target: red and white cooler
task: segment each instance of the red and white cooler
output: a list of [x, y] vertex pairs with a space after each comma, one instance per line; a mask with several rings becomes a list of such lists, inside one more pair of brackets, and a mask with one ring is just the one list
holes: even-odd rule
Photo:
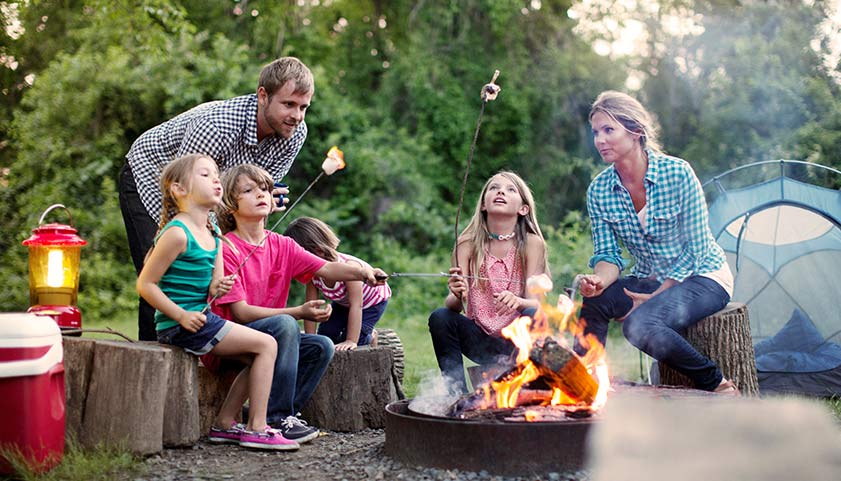
[[[50, 469], [61, 461], [64, 450], [65, 412], [65, 395], [62, 338], [59, 327], [52, 318], [26, 313], [0, 313], [0, 443], [6, 452], [10, 449], [20, 453], [33, 471], [42, 472]], [[0, 455], [0, 473], [9, 473], [13, 470], [7, 460]]]

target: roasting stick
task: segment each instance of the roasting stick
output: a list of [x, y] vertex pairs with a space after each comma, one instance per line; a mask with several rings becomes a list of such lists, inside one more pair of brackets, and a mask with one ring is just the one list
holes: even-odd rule
[[[495, 100], [501, 89], [495, 82], [501, 72], [499, 70], [495, 70], [490, 83], [484, 85], [481, 90], [480, 95], [482, 100], [479, 114], [472, 142], [469, 149], [467, 163], [462, 182], [459, 199], [454, 228], [454, 250], [455, 266], [459, 267], [458, 255], [459, 221], [460, 215], [463, 205], [465, 191], [473, 156], [479, 133], [486, 104], [490, 101]], [[466, 299], [461, 298], [463, 305]]]
[[[344, 169], [345, 165], [343, 152], [334, 145], [328, 152], [322, 164], [322, 170], [319, 174], [296, 199], [295, 201], [273, 225], [267, 230], [274, 231], [300, 201], [324, 175], [330, 176], [338, 170]], [[262, 238], [258, 244], [247, 254], [234, 271], [228, 277], [232, 277], [238, 274], [247, 261], [264, 243], [268, 236], [266, 233]], [[201, 312], [206, 313], [215, 300], [221, 295], [217, 292], [208, 302]]]
[[393, 272], [386, 277], [378, 276], [377, 279], [384, 280], [394, 278], [407, 278], [411, 277], [420, 278], [442, 278], [461, 277], [466, 279], [490, 281], [496, 281], [523, 284], [523, 281], [518, 281], [508, 278], [496, 278], [465, 275], [447, 273], [443, 272], [433, 273], [399, 272]]

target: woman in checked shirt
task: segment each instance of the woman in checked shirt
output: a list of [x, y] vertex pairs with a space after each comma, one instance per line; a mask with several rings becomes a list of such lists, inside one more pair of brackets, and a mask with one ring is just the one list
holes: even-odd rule
[[[623, 322], [623, 333], [630, 343], [657, 360], [668, 364], [691, 379], [698, 389], [730, 394], [739, 394], [733, 382], [725, 379], [717, 365], [690, 345], [680, 333], [688, 327], [725, 306], [732, 296], [733, 280], [722, 249], [715, 241], [708, 224], [708, 214], [700, 182], [689, 164], [684, 160], [663, 154], [659, 149], [653, 118], [636, 99], [620, 92], [606, 91], [599, 95], [592, 107], [589, 117], [596, 147], [608, 167], [591, 182], [587, 192], [587, 206], [591, 222], [594, 253], [589, 262], [595, 273], [583, 277], [580, 288], [584, 300], [580, 316], [586, 323], [585, 333], [594, 334], [604, 345], [610, 319]], [[622, 258], [622, 245], [635, 261], [628, 276], [620, 276], [627, 264]]]

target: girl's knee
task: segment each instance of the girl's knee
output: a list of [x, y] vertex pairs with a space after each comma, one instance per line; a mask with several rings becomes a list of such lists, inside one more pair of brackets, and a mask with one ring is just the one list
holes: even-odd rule
[[432, 312], [428, 320], [428, 325], [430, 332], [440, 332], [449, 329], [451, 315], [451, 311], [447, 308], [439, 308]]
[[276, 357], [278, 348], [278, 344], [275, 338], [268, 334], [263, 333], [259, 333], [258, 339], [258, 350], [260, 354], [266, 354], [271, 356]]

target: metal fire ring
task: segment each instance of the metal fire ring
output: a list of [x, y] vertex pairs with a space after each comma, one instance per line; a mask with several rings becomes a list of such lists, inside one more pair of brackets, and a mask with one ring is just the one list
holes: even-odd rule
[[456, 419], [415, 414], [407, 408], [411, 400], [407, 399], [390, 403], [386, 406], [385, 451], [387, 455], [405, 464], [479, 472], [483, 470], [493, 474], [507, 476], [524, 476], [554, 472], [566, 472], [580, 470], [585, 466], [587, 438], [592, 424], [598, 421], [591, 418], [548, 422], [494, 422]]

